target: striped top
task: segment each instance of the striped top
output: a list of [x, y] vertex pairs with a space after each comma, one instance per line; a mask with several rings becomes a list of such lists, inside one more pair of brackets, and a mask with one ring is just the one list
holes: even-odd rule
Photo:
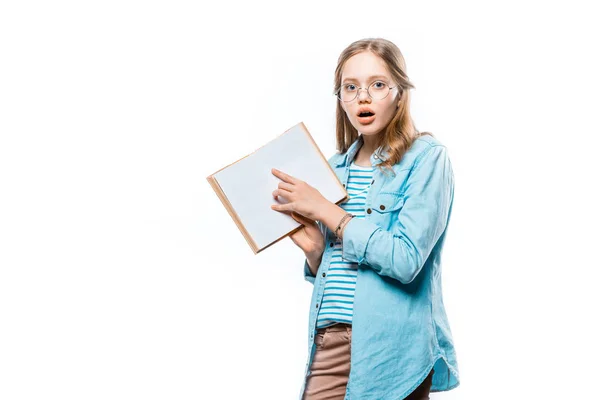
[[[317, 318], [317, 329], [329, 326], [339, 322], [351, 324], [352, 322], [354, 295], [357, 275], [357, 264], [342, 260], [341, 242], [338, 238], [335, 244], [325, 282], [325, 287], [322, 301]], [[353, 161], [350, 167], [347, 189], [349, 199], [340, 205], [343, 209], [361, 219], [365, 218], [365, 204], [367, 194], [372, 182], [374, 167], [365, 167], [356, 165]]]

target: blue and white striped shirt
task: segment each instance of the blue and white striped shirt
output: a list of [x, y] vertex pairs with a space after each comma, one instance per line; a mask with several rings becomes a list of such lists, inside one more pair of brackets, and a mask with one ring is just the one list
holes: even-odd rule
[[[342, 260], [341, 240], [338, 240], [335, 245], [329, 267], [322, 301], [317, 318], [317, 329], [329, 326], [339, 322], [351, 324], [353, 311], [354, 296], [357, 274], [357, 264]], [[364, 219], [366, 197], [372, 182], [374, 167], [363, 167], [352, 162], [349, 173], [347, 188], [349, 199], [340, 205], [344, 210], [352, 214], [357, 218]]]

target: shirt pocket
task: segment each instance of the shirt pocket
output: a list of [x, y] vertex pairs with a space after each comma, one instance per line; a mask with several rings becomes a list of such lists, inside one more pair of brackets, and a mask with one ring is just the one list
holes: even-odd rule
[[389, 192], [380, 192], [372, 201], [373, 206], [373, 210], [381, 214], [392, 213], [401, 209], [404, 203], [404, 198], [401, 194], [397, 193]]
[[399, 213], [404, 205], [404, 196], [398, 193], [390, 192], [381, 192], [372, 200], [372, 208], [373, 212], [371, 217], [374, 222], [385, 230], [391, 231]]

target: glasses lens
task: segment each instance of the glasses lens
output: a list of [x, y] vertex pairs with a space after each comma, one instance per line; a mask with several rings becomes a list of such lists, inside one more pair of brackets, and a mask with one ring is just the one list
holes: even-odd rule
[[358, 88], [356, 85], [350, 84], [344, 84], [340, 89], [340, 91], [338, 97], [341, 101], [348, 102], [353, 101], [357, 94]]
[[375, 81], [370, 85], [368, 90], [371, 97], [375, 100], [381, 100], [385, 98], [389, 93], [390, 89], [388, 85], [384, 82], [380, 81]]

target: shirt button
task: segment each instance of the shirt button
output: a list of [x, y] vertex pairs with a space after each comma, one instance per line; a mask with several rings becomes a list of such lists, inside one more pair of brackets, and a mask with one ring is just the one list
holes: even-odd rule
[[376, 159], [379, 159], [378, 155], [374, 155], [375, 160]]
[[380, 209], [383, 210], [385, 210], [385, 206], [384, 205], [380, 205]]
[[326, 273], [322, 273], [322, 277], [325, 277], [326, 275]]
[[330, 244], [330, 247], [333, 247], [334, 245], [334, 244], [332, 241]]
[[345, 184], [343, 184], [344, 189], [345, 188]]
[[366, 210], [367, 214], [371, 214], [372, 210], [369, 208]]
[[318, 310], [319, 305], [317, 302], [316, 307]]

